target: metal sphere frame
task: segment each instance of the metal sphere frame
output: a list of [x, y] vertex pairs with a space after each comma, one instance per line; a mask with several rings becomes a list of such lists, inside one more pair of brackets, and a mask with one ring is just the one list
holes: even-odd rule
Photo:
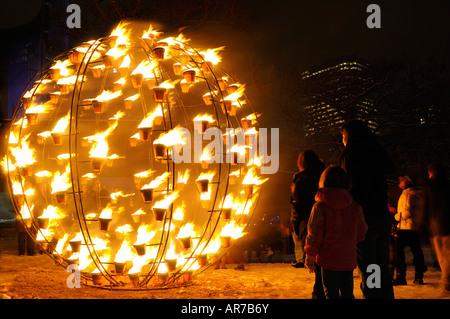
[[[193, 264], [209, 244], [219, 227], [225, 199], [230, 190], [230, 174], [232, 167], [239, 167], [240, 171], [245, 170], [245, 163], [212, 163], [217, 169], [214, 182], [209, 185], [214, 185], [207, 217], [196, 245], [187, 256], [184, 265], [173, 271], [166, 281], [155, 283], [151, 280], [157, 277], [158, 266], [163, 263], [169, 245], [174, 209], [173, 202], [165, 214], [156, 256], [146, 272], [140, 275], [137, 284], [131, 285], [125, 284], [118, 275], [108, 269], [108, 263], [103, 261], [97, 251], [90, 231], [91, 223], [96, 221], [86, 218], [85, 203], [82, 187], [82, 167], [86, 161], [79, 158], [80, 152], [82, 116], [86, 114], [82, 95], [86, 92], [85, 87], [90, 71], [103, 60], [94, 57], [95, 53], [104, 56], [105, 48], [111, 48], [112, 37], [104, 37], [85, 45], [85, 50], [75, 68], [76, 79], [70, 92], [64, 96], [69, 114], [68, 135], [67, 133], [71, 187], [67, 192], [74, 207], [72, 214], [83, 237], [83, 245], [88, 249], [90, 258], [107, 283], [102, 285], [94, 284], [92, 274], [80, 272], [85, 284], [108, 289], [159, 289], [179, 286], [179, 281], [186, 272], [183, 268], [189, 263]], [[150, 41], [136, 36], [126, 54], [141, 55], [150, 62], [158, 61], [153, 71], [157, 86], [166, 81], [179, 83], [170, 68], [175, 63], [180, 63], [180, 55], [188, 58], [188, 64], [198, 70], [197, 77], [200, 81], [196, 86], [204, 86], [212, 98], [212, 105], [186, 105], [184, 93], [176, 86], [171, 90], [172, 94], [166, 94], [163, 102], [156, 102], [157, 107], [161, 107], [163, 118], [163, 130], [153, 130], [152, 133], [166, 133], [174, 129], [176, 120], [175, 112], [182, 114], [185, 122], [183, 126], [193, 133], [195, 129], [188, 115], [189, 109], [213, 110], [214, 119], [219, 129], [234, 128], [241, 128], [240, 118], [255, 112], [246, 95], [242, 93], [242, 99], [245, 103], [238, 101], [239, 106], [236, 114], [231, 115], [226, 111], [222, 102], [226, 94], [226, 89], [218, 82], [224, 77], [236, 84], [233, 78], [219, 67], [208, 64], [203, 55], [191, 45], [178, 41], [170, 45], [170, 50], [178, 50], [178, 54], [164, 59], [159, 59], [155, 56], [156, 40]], [[38, 133], [34, 131], [29, 133], [30, 126], [24, 124], [26, 108], [24, 101], [25, 94], [31, 92], [31, 100], [38, 99], [45, 80], [51, 80], [50, 71], [56, 60], [68, 58], [77, 50], [71, 49], [58, 56], [41, 69], [32, 79], [24, 90], [14, 110], [10, 134], [14, 134], [19, 142]], [[21, 211], [25, 205], [30, 210], [34, 202], [26, 195], [25, 182], [31, 177], [24, 174], [23, 168], [14, 163], [14, 159], [8, 150], [6, 164], [11, 200], [17, 215], [21, 222], [26, 223], [21, 216]], [[58, 264], [65, 268], [72, 262], [56, 251], [55, 243], [42, 234], [45, 242], [35, 242]], [[166, 172], [170, 172], [171, 180], [167, 180], [165, 190], [167, 194], [176, 190], [176, 179], [177, 165], [168, 155], [164, 164]], [[247, 227], [255, 211], [259, 197], [249, 194], [245, 202], [245, 207], [254, 196], [256, 201], [249, 204], [252, 208], [244, 222]], [[153, 102], [144, 97], [149, 94], [150, 88], [145, 95], [143, 86], [138, 89], [141, 96], [141, 105], [144, 118], [148, 111], [147, 104]], [[31, 227], [24, 227], [32, 237], [35, 233], [42, 233], [43, 229], [39, 227], [37, 217], [32, 216]], [[117, 67], [104, 71], [102, 76], [101, 91], [105, 89], [109, 74], [116, 74]], [[20, 182], [24, 202], [19, 203], [13, 189], [13, 182]], [[147, 143], [148, 160], [151, 168], [155, 165], [151, 144]], [[226, 254], [230, 247], [221, 247], [217, 255], [219, 259]], [[96, 129], [102, 122], [101, 115], [94, 114]], [[45, 141], [42, 147], [42, 163], [50, 161], [45, 156]], [[58, 102], [53, 118], [64, 105], [63, 100]], [[210, 263], [194, 271], [194, 276], [212, 265]], [[193, 163], [188, 166], [199, 170], [199, 163]], [[255, 118], [253, 126], [258, 126], [258, 118]], [[50, 119], [48, 125], [56, 123]], [[57, 86], [53, 81], [49, 85]], [[94, 175], [99, 178], [101, 172]]]

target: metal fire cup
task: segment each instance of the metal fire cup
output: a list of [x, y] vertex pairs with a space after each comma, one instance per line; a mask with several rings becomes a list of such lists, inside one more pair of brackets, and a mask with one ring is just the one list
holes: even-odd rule
[[252, 120], [248, 119], [241, 119], [241, 125], [244, 131], [245, 131], [250, 128], [252, 124]]
[[150, 127], [142, 127], [138, 129], [139, 132], [140, 140], [145, 141], [149, 141], [151, 136], [152, 128]]
[[44, 229], [48, 228], [49, 218], [38, 217], [38, 222], [39, 228]]
[[131, 284], [133, 284], [134, 287], [135, 285], [135, 287], [139, 285], [139, 273], [134, 273], [136, 274], [128, 274], [128, 276], [130, 280]]
[[154, 189], [150, 188], [146, 189], [140, 189], [140, 192], [143, 199], [146, 204], [151, 203], [153, 200], [153, 193]]
[[155, 57], [156, 60], [160, 61], [164, 59], [165, 53], [165, 48], [161, 46], [158, 46], [153, 49], [153, 53]]
[[21, 171], [21, 174], [25, 177], [33, 176], [32, 175], [33, 168], [32, 165], [27, 165], [20, 168]]
[[246, 196], [251, 196], [253, 193], [253, 184], [247, 184], [245, 185], [244, 186], [244, 192]]
[[93, 110], [94, 108], [94, 113], [99, 114], [103, 113], [104, 109], [104, 102], [96, 100], [92, 100]]
[[52, 81], [57, 82], [60, 77], [60, 69], [58, 68], [51, 68], [49, 72], [50, 72], [50, 76]]
[[138, 255], [141, 256], [145, 255], [146, 249], [146, 244], [144, 243], [142, 244], [136, 244], [132, 246], [136, 249]]
[[62, 133], [51, 133], [52, 138], [55, 146], [59, 146], [62, 145]]
[[155, 102], [159, 102], [158, 103], [164, 102], [165, 97], [167, 89], [163, 87], [153, 87], [153, 95]]
[[211, 73], [212, 63], [213, 62], [208, 61], [204, 61], [201, 66], [202, 66], [202, 70], [205, 74], [209, 74]]
[[28, 125], [36, 125], [37, 119], [38, 114], [36, 113], [26, 113], [25, 116], [26, 116]]
[[65, 191], [59, 191], [61, 192], [56, 192], [55, 195], [56, 199], [59, 205], [60, 204], [64, 204], [66, 203], [66, 199], [67, 195]]
[[207, 263], [207, 254], [203, 254], [198, 256], [197, 261], [198, 265], [203, 266], [205, 266]]
[[96, 157], [92, 157], [94, 158], [91, 158], [91, 162], [93, 171], [97, 173], [100, 172], [105, 162], [105, 158]]
[[183, 71], [183, 75], [186, 82], [190, 84], [195, 83], [196, 77], [196, 71], [192, 69], [188, 69], [188, 70]]
[[169, 271], [175, 271], [176, 269], [177, 260], [175, 259], [165, 259], [165, 263]]
[[102, 231], [108, 231], [110, 223], [112, 219], [110, 218], [99, 218], [99, 222], [101, 232]]
[[125, 262], [114, 262], [114, 265], [116, 274], [123, 274], [125, 266]]
[[226, 248], [230, 247], [231, 243], [231, 236], [220, 236], [221, 247]]
[[132, 74], [130, 77], [133, 88], [137, 89], [142, 87], [143, 81], [143, 74], [139, 73], [135, 73], [137, 74]]
[[231, 218], [232, 208], [223, 208], [222, 211], [222, 215], [223, 219], [228, 220], [232, 219]]
[[200, 193], [203, 193], [208, 192], [208, 187], [209, 181], [208, 179], [204, 179], [202, 180], [198, 180], [196, 181], [197, 187]]
[[168, 157], [167, 150], [167, 146], [163, 144], [155, 144], [153, 145], [155, 156], [156, 159], [161, 160], [166, 159], [167, 155]]
[[165, 213], [167, 209], [163, 208], [152, 208], [154, 215], [156, 221], [163, 221]]
[[81, 245], [81, 241], [77, 240], [78, 241], [70, 241], [69, 243], [72, 249], [72, 252], [80, 252]]
[[101, 285], [103, 275], [100, 273], [95, 273], [91, 274], [92, 277], [92, 281], [94, 285]]
[[182, 249], [185, 250], [189, 249], [191, 246], [191, 237], [186, 237], [182, 238], [178, 238], [180, 242]]

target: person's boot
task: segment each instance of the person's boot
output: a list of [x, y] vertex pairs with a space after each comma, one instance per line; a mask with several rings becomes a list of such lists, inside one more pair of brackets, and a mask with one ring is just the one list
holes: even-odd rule
[[414, 284], [422, 285], [424, 284], [423, 279], [423, 273], [417, 273], [416, 271], [415, 275], [415, 279], [414, 282], [413, 280]]
[[401, 276], [397, 275], [397, 277], [393, 280], [392, 284], [395, 286], [403, 285], [407, 285], [406, 279], [405, 276]]

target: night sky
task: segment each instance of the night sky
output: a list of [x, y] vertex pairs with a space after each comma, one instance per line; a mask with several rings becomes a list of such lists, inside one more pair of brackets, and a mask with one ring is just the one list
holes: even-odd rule
[[[256, 5], [253, 14], [255, 20], [261, 22], [260, 42], [262, 46], [269, 50], [281, 61], [291, 61], [295, 59], [299, 69], [305, 69], [341, 56], [357, 56], [370, 62], [385, 57], [398, 57], [407, 56], [420, 58], [435, 57], [449, 57], [449, 41], [450, 21], [449, 17], [450, 7], [450, 1], [409, 1], [401, 0], [391, 1], [319, 0], [317, 1], [280, 1], [279, 7], [272, 2], [264, 1], [262, 5]], [[366, 24], [366, 20], [370, 13], [366, 13], [366, 9], [369, 3], [379, 4], [381, 11], [381, 29], [369, 29]]]
[[[198, 28], [191, 26], [182, 31], [210, 47], [227, 46], [223, 65], [224, 69], [246, 80], [247, 65], [255, 64], [258, 68], [258, 73], [254, 74], [248, 89], [249, 96], [258, 111], [263, 113], [262, 127], [281, 127], [284, 120], [278, 107], [268, 93], [277, 86], [261, 89], [261, 82], [277, 82], [288, 71], [295, 70], [301, 72], [343, 56], [355, 56], [371, 63], [381, 59], [402, 58], [448, 62], [450, 55], [449, 41], [450, 21], [449, 17], [450, 1], [417, 1], [397, 0], [393, 1], [327, 0], [317, 0], [313, 1], [299, 0], [259, 1], [242, 1], [243, 8], [248, 10], [249, 22], [245, 29], [240, 29], [236, 26], [208, 25]], [[0, 31], [2, 35], [9, 34], [9, 41], [14, 41], [17, 27], [28, 22], [36, 16], [39, 1], [27, 0], [28, 7], [19, 7], [17, 2], [8, 1], [0, 3]], [[369, 29], [365, 21], [370, 14], [365, 11], [370, 3], [378, 4], [381, 9], [381, 29]], [[96, 30], [92, 30], [93, 38], [97, 38]], [[272, 79], [262, 79], [269, 74]], [[295, 162], [290, 166], [295, 170]], [[114, 24], [108, 29], [113, 30]], [[169, 0], [163, 4], [168, 5]]]

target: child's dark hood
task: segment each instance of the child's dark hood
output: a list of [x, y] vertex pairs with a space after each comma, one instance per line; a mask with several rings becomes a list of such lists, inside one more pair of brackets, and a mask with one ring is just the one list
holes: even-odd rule
[[347, 189], [340, 188], [320, 188], [317, 192], [315, 199], [317, 203], [322, 203], [327, 206], [333, 209], [343, 209], [351, 205], [353, 201], [352, 197]]

